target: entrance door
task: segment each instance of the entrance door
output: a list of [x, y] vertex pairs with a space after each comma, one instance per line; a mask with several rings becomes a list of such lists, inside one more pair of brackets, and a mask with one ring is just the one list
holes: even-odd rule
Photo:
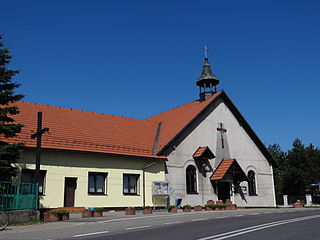
[[64, 203], [64, 207], [74, 207], [75, 191], [77, 183], [77, 178], [65, 178], [65, 188]]
[[219, 182], [218, 185], [218, 200], [222, 200], [224, 202], [227, 200], [225, 199], [230, 199], [230, 183], [228, 182]]

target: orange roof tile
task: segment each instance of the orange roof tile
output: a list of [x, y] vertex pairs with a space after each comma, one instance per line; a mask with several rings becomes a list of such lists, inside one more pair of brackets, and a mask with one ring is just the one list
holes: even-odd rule
[[215, 158], [215, 156], [212, 152], [208, 146], [206, 147], [199, 147], [193, 155], [193, 158], [206, 158], [210, 159]]
[[161, 129], [160, 137], [159, 142], [159, 151], [166, 145], [189, 123], [211, 102], [219, 95], [220, 95], [221, 91], [214, 94], [210, 98], [205, 101], [200, 102], [199, 100], [181, 106], [159, 114], [146, 119], [150, 120], [155, 121], [163, 123]]
[[49, 132], [45, 133], [42, 138], [42, 148], [59, 149], [107, 153], [131, 155], [150, 157], [158, 157], [152, 155], [152, 151], [156, 135], [158, 123], [153, 121], [135, 119], [126, 117], [116, 116], [51, 106], [24, 102], [18, 102], [13, 105], [19, 106], [20, 114], [14, 116], [15, 122], [25, 124], [21, 133], [10, 141], [16, 142], [23, 141], [27, 147], [36, 147], [36, 140], [30, 138], [31, 134], [35, 133], [37, 126], [37, 111], [43, 111], [43, 122], [42, 127], [49, 127]]
[[205, 151], [207, 147], [199, 147], [193, 155], [193, 158], [201, 157], [201, 156]]
[[[14, 116], [15, 122], [24, 124], [22, 131], [17, 137], [6, 140], [12, 142], [24, 142], [27, 147], [36, 147], [36, 140], [29, 137], [37, 130], [37, 112], [43, 112], [43, 122], [42, 126], [49, 128], [49, 132], [45, 133], [42, 138], [42, 148], [57, 149], [82, 151], [140, 156], [158, 158], [166, 158], [163, 156], [157, 156], [153, 155], [153, 150], [154, 146], [158, 146], [159, 151], [167, 144], [211, 102], [222, 92], [214, 94], [212, 97], [205, 101], [195, 101], [159, 114], [143, 120], [84, 111], [25, 102], [17, 102], [13, 105], [19, 106], [20, 114]], [[157, 143], [155, 143], [158, 127], [160, 122], [162, 123], [160, 133], [160, 137]]]
[[223, 159], [213, 174], [210, 178], [210, 180], [219, 180], [223, 179], [224, 176], [228, 171], [232, 165], [235, 161], [235, 159], [225, 159], [224, 161]]

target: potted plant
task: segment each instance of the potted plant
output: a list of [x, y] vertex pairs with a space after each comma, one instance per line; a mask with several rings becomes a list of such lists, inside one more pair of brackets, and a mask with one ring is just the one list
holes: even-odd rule
[[58, 210], [53, 210], [49, 212], [49, 221], [54, 221], [69, 220], [69, 212], [67, 210], [61, 209], [56, 209]]
[[85, 208], [84, 210], [83, 208], [82, 214], [82, 218], [88, 218], [93, 217], [93, 213], [89, 208]]
[[168, 208], [168, 212], [171, 213], [177, 213], [177, 207], [174, 205], [169, 205]]
[[152, 208], [149, 206], [145, 206], [143, 209], [143, 214], [152, 214]]
[[198, 206], [194, 206], [194, 211], [202, 211], [203, 207], [200, 205], [196, 205]]
[[191, 212], [191, 206], [189, 205], [184, 205], [183, 208], [183, 212]]
[[304, 206], [304, 204], [299, 200], [297, 200], [293, 205], [294, 208], [303, 208]]
[[133, 207], [127, 207], [125, 210], [125, 215], [135, 215], [135, 208]]
[[207, 204], [214, 204], [214, 201], [213, 200], [209, 200], [208, 199]]
[[91, 211], [93, 212], [93, 217], [102, 217], [103, 215], [103, 208], [95, 208]]
[[215, 205], [213, 204], [205, 204], [205, 211], [211, 211], [215, 210]]

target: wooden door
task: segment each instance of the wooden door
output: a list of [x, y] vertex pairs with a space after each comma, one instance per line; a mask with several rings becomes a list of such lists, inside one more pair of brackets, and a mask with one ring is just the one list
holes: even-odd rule
[[77, 182], [77, 178], [65, 178], [65, 188], [64, 203], [64, 207], [74, 207], [75, 193]]
[[225, 199], [230, 199], [230, 183], [228, 182], [219, 182], [218, 185], [218, 199], [223, 201], [224, 202], [227, 200]]

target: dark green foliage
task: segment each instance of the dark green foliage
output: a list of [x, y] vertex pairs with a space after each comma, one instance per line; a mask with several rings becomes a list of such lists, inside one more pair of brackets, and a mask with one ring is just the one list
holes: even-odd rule
[[96, 212], [103, 212], [103, 208], [95, 208], [91, 211]]
[[63, 209], [57, 209], [55, 210], [50, 211], [47, 213], [52, 214], [54, 214], [62, 216], [64, 215], [68, 215], [69, 213], [67, 210]]
[[286, 195], [298, 197], [303, 197], [307, 192], [317, 197], [318, 193], [318, 188], [311, 187], [311, 184], [318, 183], [320, 182], [320, 150], [316, 148], [311, 144], [307, 147], [297, 138], [292, 145], [292, 149], [284, 153], [276, 143], [268, 148], [278, 165], [278, 168], [274, 168], [274, 178], [276, 195], [277, 203], [282, 205], [283, 201], [282, 196]]
[[20, 152], [24, 144], [20, 143], [12, 144], [7, 143], [6, 139], [11, 137], [16, 136], [17, 133], [21, 132], [22, 124], [18, 124], [14, 122], [13, 116], [19, 113], [18, 107], [12, 105], [13, 103], [22, 99], [23, 95], [19, 94], [15, 94], [15, 89], [21, 85], [11, 80], [20, 71], [16, 70], [9, 70], [8, 67], [12, 57], [10, 56], [8, 48], [5, 48], [2, 40], [2, 36], [0, 34], [0, 180], [10, 181], [11, 176], [15, 176], [16, 170], [12, 165], [19, 158]]

